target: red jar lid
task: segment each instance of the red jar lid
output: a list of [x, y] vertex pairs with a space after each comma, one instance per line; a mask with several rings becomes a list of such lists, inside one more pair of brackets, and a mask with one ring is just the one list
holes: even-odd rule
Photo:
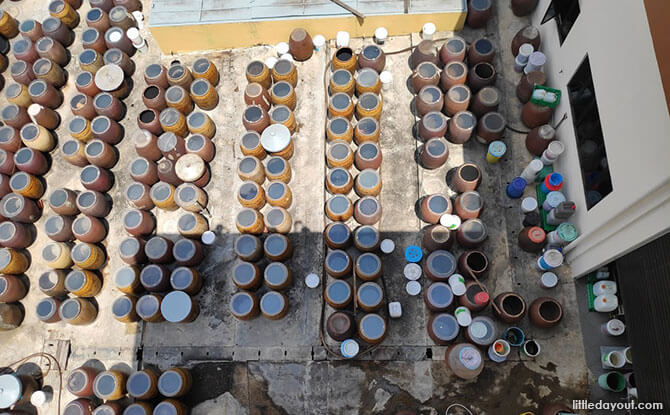
[[475, 303], [479, 306], [483, 306], [489, 303], [490, 297], [488, 293], [484, 292], [478, 292], [474, 297]]
[[528, 236], [531, 242], [538, 244], [542, 243], [545, 239], [546, 235], [543, 229], [537, 226], [534, 226], [530, 228], [528, 232]]

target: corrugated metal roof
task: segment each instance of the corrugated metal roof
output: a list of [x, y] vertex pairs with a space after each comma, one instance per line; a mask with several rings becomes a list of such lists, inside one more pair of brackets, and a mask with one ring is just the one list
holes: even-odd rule
[[[220, 22], [232, 22], [332, 16], [346, 16], [351, 14], [345, 10], [329, 0], [153, 0], [150, 17], [150, 26], [166, 26], [190, 24]], [[367, 15], [392, 14], [399, 14], [404, 12], [404, 0], [342, 0], [347, 4]], [[409, 13], [451, 12], [464, 10], [465, 0], [409, 0]]]

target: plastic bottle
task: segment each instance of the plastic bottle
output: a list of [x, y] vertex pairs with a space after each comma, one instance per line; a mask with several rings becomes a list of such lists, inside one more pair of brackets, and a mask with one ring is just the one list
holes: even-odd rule
[[547, 223], [553, 225], [557, 225], [564, 222], [568, 219], [575, 213], [576, 207], [575, 203], [570, 201], [566, 201], [559, 204], [547, 214]]
[[463, 295], [466, 291], [466, 287], [464, 283], [464, 279], [462, 275], [458, 274], [452, 274], [449, 278], [448, 282], [451, 289], [454, 295], [459, 296]]
[[464, 327], [468, 327], [472, 322], [472, 317], [470, 311], [470, 310], [465, 307], [461, 306], [460, 306], [456, 308], [454, 313], [457, 320], [460, 326]]
[[599, 296], [606, 294], [614, 295], [617, 291], [617, 285], [615, 281], [607, 280], [602, 280], [593, 285], [593, 291], [594, 295]]
[[610, 294], [602, 294], [604, 295], [597, 296], [594, 301], [594, 307], [597, 312], [610, 312], [615, 310], [618, 306], [618, 299], [616, 295]]

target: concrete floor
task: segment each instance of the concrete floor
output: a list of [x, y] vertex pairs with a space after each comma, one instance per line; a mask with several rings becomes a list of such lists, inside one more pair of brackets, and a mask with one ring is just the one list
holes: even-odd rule
[[[388, 299], [402, 302], [404, 317], [391, 321], [389, 334], [381, 346], [351, 363], [329, 357], [320, 341], [318, 328], [322, 302], [321, 289], [308, 290], [301, 280], [310, 272], [322, 273], [324, 249], [321, 233], [326, 222], [322, 207], [324, 203], [325, 146], [323, 73], [333, 46], [298, 65], [298, 132], [294, 135], [296, 151], [291, 163], [294, 174], [290, 184], [295, 198], [292, 207], [294, 256], [288, 263], [297, 280], [289, 291], [290, 311], [282, 321], [271, 321], [261, 318], [239, 323], [228, 311], [228, 300], [235, 290], [228, 273], [235, 261], [232, 246], [236, 233], [234, 218], [239, 208], [234, 192], [241, 182], [234, 171], [241, 154], [237, 143], [242, 133], [244, 66], [253, 59], [263, 59], [273, 54], [272, 47], [262, 46], [240, 50], [163, 57], [145, 28], [150, 52], [135, 55], [134, 89], [126, 102], [128, 113], [122, 122], [127, 136], [117, 147], [121, 157], [113, 170], [116, 182], [111, 192], [115, 203], [108, 220], [111, 229], [105, 243], [110, 259], [104, 270], [104, 288], [96, 298], [100, 310], [97, 320], [89, 326], [46, 325], [38, 322], [33, 309], [42, 296], [36, 286], [36, 278], [46, 269], [38, 254], [47, 241], [41, 230], [49, 209], [36, 225], [41, 234], [30, 249], [33, 261], [28, 274], [33, 286], [23, 302], [27, 314], [21, 328], [0, 335], [4, 364], [35, 351], [71, 350], [66, 369], [72, 369], [86, 362], [104, 367], [120, 366], [127, 371], [147, 363], [164, 368], [179, 363], [193, 368], [197, 387], [186, 401], [195, 408], [193, 414], [316, 414], [391, 413], [404, 408], [425, 414], [442, 414], [451, 403], [462, 403], [478, 414], [517, 414], [524, 411], [537, 411], [544, 403], [587, 398], [588, 385], [575, 290], [568, 267], [557, 270], [562, 283], [550, 293], [540, 287], [538, 272], [532, 267], [536, 256], [519, 250], [515, 234], [522, 228], [519, 201], [507, 199], [503, 188], [530, 161], [522, 134], [506, 133], [508, 153], [497, 166], [485, 163], [485, 147], [471, 139], [465, 146], [451, 145], [449, 162], [435, 171], [423, 170], [414, 160], [421, 143], [413, 137], [412, 91], [406, 85], [411, 73], [408, 63], [409, 52], [388, 56], [387, 67], [394, 75], [393, 89], [384, 93], [381, 144], [383, 155], [381, 201], [384, 211], [379, 230], [396, 242], [396, 253], [383, 259]], [[202, 311], [197, 321], [189, 324], [120, 324], [112, 318], [109, 308], [119, 294], [110, 277], [122, 263], [115, 252], [125, 233], [119, 222], [126, 204], [121, 190], [131, 181], [127, 168], [135, 153], [129, 138], [142, 105], [143, 67], [158, 60], [167, 66], [174, 58], [188, 64], [205, 55], [220, 68], [219, 105], [207, 113], [217, 122], [217, 155], [211, 165], [213, 179], [206, 189], [209, 195], [210, 226], [220, 235], [200, 269], [206, 282], [197, 298]], [[454, 193], [444, 183], [448, 170], [466, 161], [476, 162], [485, 174], [479, 190], [487, 203], [483, 215], [490, 235], [483, 247], [492, 263], [486, 284], [493, 294], [514, 289], [529, 302], [540, 295], [550, 295], [562, 301], [565, 313], [562, 323], [554, 329], [536, 329], [526, 319], [519, 325], [542, 345], [542, 355], [531, 361], [514, 351], [506, 364], [488, 362], [478, 381], [464, 382], [453, 376], [443, 361], [445, 348], [432, 343], [425, 328], [429, 315], [420, 296], [410, 297], [405, 292], [403, 248], [420, 241], [423, 224], [413, 211], [418, 198], [434, 192]], [[471, 41], [484, 34], [499, 46], [495, 64], [499, 74], [497, 84], [504, 97], [500, 110], [512, 126], [520, 127], [520, 105], [513, 92], [519, 77], [513, 70], [513, 58], [508, 47], [513, 36], [526, 22], [513, 16], [507, 5], [501, 5], [484, 30], [465, 29], [460, 35]], [[79, 169], [71, 167], [54, 149], [52, 170], [46, 175], [47, 194], [57, 187], [83, 189], [78, 180]], [[41, 20], [48, 16], [45, 6], [24, 0], [2, 6], [20, 20], [30, 17]], [[178, 212], [153, 211], [159, 220], [157, 233], [176, 239]], [[383, 48], [392, 52], [419, 43], [417, 35], [391, 38]], [[66, 102], [76, 92], [72, 81], [78, 70], [74, 59], [66, 66], [71, 78], [63, 89]], [[59, 109], [63, 122], [57, 133], [61, 143], [67, 135], [66, 126], [71, 114], [66, 104]], [[76, 29], [77, 39], [69, 51], [75, 58], [81, 50], [80, 37], [84, 22]], [[52, 372], [45, 382], [57, 388], [58, 382]], [[354, 48], [369, 43], [372, 39], [354, 39]], [[89, 8], [87, 1], [78, 11], [82, 18]], [[57, 413], [53, 404], [42, 413]], [[64, 392], [63, 403], [73, 398]]]

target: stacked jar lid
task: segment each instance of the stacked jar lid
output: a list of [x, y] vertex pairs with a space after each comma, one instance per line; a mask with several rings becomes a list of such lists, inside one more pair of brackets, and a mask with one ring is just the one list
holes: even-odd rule
[[[8, 49], [7, 38], [15, 38], [12, 49], [15, 60], [11, 65], [10, 72], [14, 82], [5, 87], [5, 94], [10, 104], [2, 109], [1, 115], [5, 125], [0, 128], [0, 215], [4, 221], [0, 226], [0, 271], [3, 275], [0, 279], [0, 298], [4, 302], [14, 303], [27, 294], [22, 276], [29, 266], [29, 257], [24, 249], [34, 242], [36, 232], [33, 223], [39, 219], [42, 212], [40, 198], [45, 194], [45, 182], [42, 177], [49, 169], [47, 153], [51, 152], [56, 146], [55, 130], [60, 123], [61, 118], [55, 110], [62, 104], [63, 98], [60, 89], [67, 79], [63, 67], [67, 62], [65, 47], [72, 42], [73, 35], [71, 30], [79, 23], [79, 16], [75, 10], [80, 4], [70, 4], [55, 0], [47, 6], [51, 16], [41, 23], [31, 19], [19, 23], [6, 11], [0, 12], [0, 66], [4, 69], [8, 63], [6, 56]], [[14, 304], [2, 304], [3, 318], [8, 327], [19, 325], [23, 315]], [[54, 302], [51, 307], [58, 317], [58, 304]]]
[[413, 51], [410, 61], [413, 71], [411, 82], [416, 95], [415, 104], [416, 116], [419, 117], [417, 133], [419, 138], [425, 142], [420, 155], [421, 164], [426, 168], [432, 169], [440, 167], [446, 162], [449, 153], [447, 141], [456, 144], [464, 144], [474, 135], [479, 142], [487, 144], [502, 137], [506, 123], [505, 119], [498, 111], [500, 92], [495, 86], [496, 72], [493, 62], [496, 52], [493, 44], [488, 38], [478, 38], [469, 45], [458, 35], [447, 40], [438, 50], [433, 41], [424, 40]]
[[240, 140], [239, 147], [244, 156], [238, 165], [238, 175], [242, 182], [238, 189], [237, 198], [242, 207], [236, 218], [236, 225], [241, 235], [235, 240], [235, 252], [239, 260], [232, 270], [232, 281], [241, 291], [233, 295], [230, 302], [231, 313], [238, 319], [247, 320], [261, 314], [268, 319], [277, 320], [285, 316], [289, 308], [289, 300], [284, 292], [292, 286], [293, 274], [285, 262], [292, 257], [293, 249], [289, 235], [293, 222], [290, 211], [293, 197], [289, 184], [292, 176], [291, 159], [295, 151], [293, 135], [298, 127], [294, 112], [297, 105], [296, 89], [298, 82], [297, 67], [291, 59], [279, 59], [271, 70], [262, 61], [252, 61], [247, 65], [245, 75], [249, 84], [244, 89], [244, 100], [247, 106], [243, 114], [243, 124], [246, 130]]
[[69, 392], [78, 398], [65, 405], [64, 413], [75, 415], [105, 415], [110, 414], [123, 415], [150, 415], [154, 413], [166, 413], [182, 415], [188, 413], [188, 408], [180, 399], [186, 396], [192, 388], [193, 379], [189, 370], [182, 367], [172, 367], [162, 372], [154, 367], [146, 367], [129, 375], [119, 370], [111, 369], [102, 371], [90, 366], [81, 366], [69, 372], [65, 384]]
[[[116, 299], [112, 306], [113, 315], [118, 321], [127, 323], [142, 320], [149, 322], [168, 321], [178, 323], [194, 321], [199, 314], [199, 306], [194, 297], [202, 288], [202, 279], [196, 267], [204, 259], [205, 251], [200, 239], [203, 233], [209, 229], [208, 221], [202, 213], [207, 209], [208, 198], [204, 188], [210, 180], [209, 162], [214, 158], [214, 146], [211, 140], [215, 133], [214, 123], [205, 112], [194, 111], [194, 102], [204, 109], [197, 101], [198, 85], [203, 81], [214, 94], [214, 107], [218, 102], [218, 96], [213, 88], [218, 84], [219, 74], [213, 63], [206, 59], [196, 59], [192, 70], [178, 62], [173, 63], [169, 69], [159, 64], [152, 64], [145, 68], [144, 76], [147, 86], [143, 92], [143, 100], [148, 109], [141, 112], [137, 118], [138, 128], [133, 136], [135, 149], [138, 155], [129, 165], [130, 175], [133, 180], [125, 189], [125, 196], [129, 206], [123, 217], [124, 227], [129, 236], [121, 242], [119, 253], [126, 265], [116, 270], [115, 281], [117, 287], [124, 295]], [[181, 237], [175, 241], [156, 234], [157, 216], [150, 212], [155, 208], [166, 211], [182, 210], [177, 224]], [[182, 120], [179, 129], [174, 128], [173, 120]], [[177, 109], [177, 101], [189, 103]], [[191, 87], [190, 96], [184, 87]]]
[[325, 211], [328, 222], [324, 231], [324, 238], [328, 247], [325, 263], [327, 278], [325, 289], [325, 299], [328, 306], [326, 331], [333, 340], [340, 342], [358, 335], [364, 342], [371, 344], [381, 343], [387, 330], [386, 318], [383, 314], [385, 299], [382, 281], [382, 262], [379, 255], [380, 237], [378, 225], [382, 212], [379, 196], [381, 191], [381, 174], [380, 121], [383, 103], [379, 73], [384, 69], [386, 56], [378, 45], [366, 45], [357, 53], [347, 46], [336, 50], [331, 61], [331, 71], [328, 86], [328, 117], [326, 125], [326, 160], [329, 168], [325, 177], [326, 199]]

